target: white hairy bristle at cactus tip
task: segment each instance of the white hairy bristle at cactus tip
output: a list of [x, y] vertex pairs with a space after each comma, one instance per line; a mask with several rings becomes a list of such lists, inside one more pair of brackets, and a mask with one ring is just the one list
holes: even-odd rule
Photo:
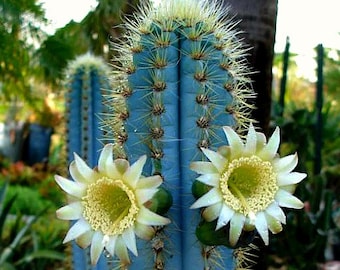
[[68, 64], [66, 71], [66, 77], [67, 75], [75, 73], [77, 69], [81, 68], [90, 70], [90, 69], [94, 68], [100, 71], [100, 73], [105, 75], [108, 76], [110, 72], [110, 68], [109, 67], [103, 59], [88, 53], [85, 54], [80, 56], [75, 59]]

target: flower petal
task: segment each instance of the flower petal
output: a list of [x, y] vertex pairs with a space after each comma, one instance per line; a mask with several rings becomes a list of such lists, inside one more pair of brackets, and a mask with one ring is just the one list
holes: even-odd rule
[[218, 173], [218, 171], [214, 165], [210, 162], [201, 161], [197, 161], [195, 162], [191, 162], [190, 165], [190, 169], [194, 171], [199, 174], [211, 174]]
[[146, 240], [151, 240], [152, 238], [155, 234], [155, 229], [151, 226], [150, 226], [136, 222], [134, 232], [135, 230], [135, 234], [140, 238]]
[[273, 159], [277, 153], [280, 141], [280, 131], [279, 127], [277, 127], [272, 135], [269, 140], [267, 144], [259, 151], [257, 155], [264, 160], [268, 160], [268, 161]]
[[274, 159], [273, 164], [273, 166], [276, 172], [283, 173], [288, 173], [292, 171], [297, 165], [298, 161], [298, 157], [296, 153], [295, 154], [286, 156], [281, 158]]
[[104, 237], [102, 233], [98, 231], [96, 231], [93, 236], [90, 251], [91, 259], [91, 263], [92, 265], [96, 265], [100, 256], [102, 252], [104, 247], [103, 238]]
[[198, 199], [196, 201], [190, 208], [192, 209], [204, 207], [212, 205], [221, 201], [222, 200], [222, 196], [220, 192], [217, 188], [212, 188], [211, 190], [206, 193]]
[[264, 134], [260, 132], [256, 132], [257, 141], [256, 152], [262, 151], [260, 150], [265, 146], [267, 142], [266, 138]]
[[116, 241], [118, 236], [119, 235], [114, 235], [109, 237], [109, 240], [105, 246], [106, 249], [113, 258], [115, 254]]
[[257, 137], [256, 132], [252, 123], [250, 123], [250, 124], [247, 136], [244, 150], [244, 154], [249, 156], [255, 154], [256, 150], [257, 142]]
[[265, 216], [269, 230], [274, 234], [276, 234], [282, 231], [283, 227], [282, 228], [281, 222], [265, 212]]
[[135, 188], [139, 179], [140, 179], [144, 165], [146, 161], [146, 155], [141, 156], [136, 162], [129, 167], [124, 174], [124, 178], [129, 185], [133, 188]]
[[82, 204], [78, 201], [71, 203], [61, 208], [56, 211], [56, 214], [59, 219], [66, 220], [76, 220], [81, 218], [82, 216], [83, 208]]
[[293, 185], [295, 184], [292, 185], [280, 186], [280, 189], [283, 190], [284, 190], [290, 193], [291, 194], [293, 194], [295, 191], [297, 187], [297, 185]]
[[235, 213], [230, 222], [229, 240], [231, 245], [234, 246], [236, 245], [241, 234], [245, 221], [246, 217], [243, 215], [239, 213]]
[[166, 225], [170, 223], [170, 220], [151, 211], [145, 207], [141, 205], [139, 214], [136, 221], [142, 224], [154, 226], [159, 226]]
[[196, 179], [201, 182], [207, 185], [211, 186], [218, 187], [220, 178], [220, 174], [216, 173], [214, 174], [204, 174], [200, 176], [197, 178]]
[[235, 213], [235, 211], [230, 208], [223, 203], [222, 206], [218, 219], [216, 229], [217, 230], [224, 226], [228, 224], [228, 223], [233, 217]]
[[88, 179], [89, 180], [93, 179], [96, 173], [96, 172], [87, 165], [84, 160], [79, 157], [75, 152], [74, 154], [74, 160], [79, 173], [81, 174], [84, 179]]
[[217, 151], [217, 152], [225, 158], [229, 160], [230, 158], [230, 146], [224, 145], [223, 145], [219, 147]]
[[283, 211], [276, 202], [274, 202], [268, 206], [265, 211], [267, 211], [265, 212], [281, 222], [282, 224], [286, 224], [286, 217], [284, 212]]
[[119, 172], [116, 166], [116, 164], [112, 159], [112, 162], [107, 161], [106, 166], [106, 172], [107, 176], [111, 178], [112, 179], [120, 179], [122, 174]]
[[228, 141], [229, 147], [230, 145], [231, 157], [233, 158], [238, 157], [242, 152], [243, 154], [244, 146], [242, 139], [239, 136], [232, 128], [228, 126], [224, 126], [223, 129]]
[[69, 170], [70, 174], [72, 178], [73, 179], [77, 182], [84, 183], [82, 184], [87, 184], [91, 182], [92, 182], [92, 178], [84, 178], [84, 177], [79, 171], [74, 160], [70, 163]]
[[269, 237], [267, 221], [265, 217], [265, 216], [264, 212], [258, 212], [256, 215], [255, 224], [255, 228], [256, 226], [257, 231], [261, 237], [265, 244], [266, 245], [270, 244], [269, 243]]
[[144, 189], [155, 188], [159, 187], [162, 183], [163, 182], [162, 178], [158, 175], [153, 175], [155, 176], [145, 177], [141, 177], [138, 182], [136, 188], [139, 189]]
[[80, 199], [81, 198], [85, 195], [86, 191], [86, 186], [80, 183], [72, 181], [61, 176], [57, 175], [55, 175], [55, 180], [60, 187], [67, 193]]
[[296, 184], [300, 182], [305, 178], [306, 178], [307, 174], [303, 173], [293, 172], [286, 174], [278, 174], [277, 181], [278, 186], [284, 186], [289, 185]]
[[275, 199], [277, 201], [280, 206], [289, 208], [300, 209], [304, 207], [304, 204], [299, 199], [292, 195], [288, 192], [284, 190], [280, 189], [276, 192]]
[[106, 144], [102, 150], [98, 161], [98, 169], [100, 173], [108, 174], [107, 173], [107, 164], [113, 163], [113, 159], [112, 155], [113, 151], [113, 144]]
[[211, 162], [219, 172], [222, 172], [224, 170], [225, 166], [228, 161], [223, 156], [216, 152], [206, 148], [201, 148], [201, 150], [204, 154]]
[[207, 207], [207, 209], [206, 207], [202, 213], [203, 218], [207, 221], [210, 222], [218, 218], [222, 208], [222, 202], [220, 202]]
[[133, 228], [129, 227], [131, 228], [126, 229], [122, 235], [122, 239], [124, 240], [125, 244], [130, 251], [136, 256], [138, 256], [138, 252], [137, 250], [135, 234]]
[[66, 243], [70, 241], [75, 239], [81, 235], [91, 230], [91, 227], [88, 222], [83, 219], [79, 219], [69, 230], [66, 235], [63, 241], [63, 243]]
[[135, 191], [136, 197], [137, 195], [138, 202], [139, 204], [143, 204], [152, 198], [154, 195], [158, 190], [159, 189], [138, 189]]
[[75, 239], [76, 243], [82, 248], [84, 249], [88, 247], [91, 244], [93, 235], [94, 235], [94, 232], [92, 231], [87, 231], [87, 232], [81, 235]]
[[126, 266], [130, 264], [130, 260], [127, 248], [122, 238], [123, 237], [118, 237], [116, 241], [116, 249], [115, 247], [116, 254], [119, 258], [122, 265], [122, 266]]

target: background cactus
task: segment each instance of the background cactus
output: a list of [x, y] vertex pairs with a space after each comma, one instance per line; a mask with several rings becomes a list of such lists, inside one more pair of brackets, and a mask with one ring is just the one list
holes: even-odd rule
[[[68, 65], [66, 72], [67, 83], [66, 104], [66, 119], [67, 141], [67, 155], [68, 163], [74, 159], [73, 153], [75, 152], [84, 158], [92, 168], [96, 164], [99, 153], [103, 146], [104, 134], [100, 127], [104, 111], [104, 98], [109, 87], [108, 75], [110, 69], [101, 58], [87, 54], [78, 57]], [[73, 249], [74, 253], [73, 260], [74, 269], [93, 269], [90, 265], [88, 250], [83, 250], [73, 243]], [[95, 269], [107, 269], [107, 264], [105, 260], [101, 259]]]
[[[119, 54], [113, 78], [113, 86], [114, 92], [108, 102], [111, 118], [104, 123], [104, 127], [112, 126], [109, 135], [115, 142], [115, 157], [123, 157], [134, 163], [140, 155], [147, 154], [148, 162], [144, 168], [146, 175], [159, 174], [164, 178], [165, 185], [171, 192], [173, 199], [173, 206], [168, 214], [174, 222], [157, 236], [149, 249], [155, 251], [155, 259], [152, 266], [148, 256], [137, 256], [130, 269], [165, 269], [185, 269], [229, 269], [233, 266], [230, 252], [217, 253], [215, 247], [201, 245], [195, 235], [196, 226], [201, 222], [199, 212], [188, 209], [195, 199], [191, 194], [196, 173], [189, 170], [190, 161], [204, 159], [200, 147], [218, 148], [223, 142], [224, 138], [222, 127], [228, 125], [241, 132], [249, 123], [249, 113], [252, 107], [247, 101], [254, 96], [247, 76], [249, 72], [244, 59], [246, 51], [236, 36], [235, 25], [224, 8], [217, 1], [195, 0], [180, 1], [170, 0], [161, 3], [157, 8], [150, 3], [144, 3], [132, 19], [127, 21], [124, 25], [127, 31], [121, 43], [114, 44], [116, 50]], [[155, 248], [155, 241], [159, 244], [162, 248]]]

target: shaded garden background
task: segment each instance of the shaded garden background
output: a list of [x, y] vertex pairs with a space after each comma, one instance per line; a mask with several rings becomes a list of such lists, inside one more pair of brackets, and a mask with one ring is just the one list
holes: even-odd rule
[[[72, 21], [49, 36], [41, 30], [41, 25], [47, 23], [42, 6], [35, 0], [0, 0], [0, 120], [1, 124], [0, 137], [0, 187], [8, 181], [7, 191], [0, 192], [0, 266], [4, 265], [6, 248], [15, 243], [14, 252], [5, 260], [16, 269], [71, 269], [70, 246], [60, 244], [68, 227], [54, 218], [55, 212], [65, 201], [52, 179], [55, 173], [66, 175], [64, 123], [65, 68], [76, 56], [89, 52], [102, 57], [109, 63], [115, 59], [109, 48], [110, 42], [116, 42], [122, 31], [118, 26], [123, 15], [132, 14], [138, 0], [100, 0], [95, 8], [80, 23]], [[323, 94], [321, 114], [322, 126], [317, 126], [318, 115], [316, 93], [316, 83], [300, 76], [295, 54], [290, 52], [273, 54], [277, 1], [257, 1], [256, 9], [250, 0], [239, 1], [226, 1], [244, 22], [239, 25], [245, 30], [245, 38], [251, 46], [249, 61], [258, 72], [254, 77], [254, 88], [259, 94], [258, 112], [254, 114], [263, 130], [270, 134], [273, 127], [277, 125], [281, 126], [283, 143], [280, 150], [283, 155], [297, 151], [299, 156], [299, 171], [306, 171], [309, 176], [297, 189], [298, 196], [307, 203], [305, 209], [288, 213], [288, 221], [283, 232], [276, 236], [271, 236], [270, 248], [261, 247], [259, 269], [316, 269], [318, 264], [331, 260], [340, 260], [339, 224], [340, 220], [339, 199], [340, 155], [340, 109], [338, 103], [340, 96], [340, 51], [336, 48], [325, 48], [323, 55]], [[47, 128], [47, 135], [51, 135], [46, 155], [32, 156], [28, 144], [37, 140], [32, 137], [34, 124]], [[315, 170], [316, 149], [321, 146], [321, 170]], [[40, 216], [28, 229], [26, 216]], [[282, 78], [286, 78], [285, 95], [280, 97], [282, 89]], [[263, 21], [268, 22], [268, 33], [263, 31]], [[285, 58], [289, 70], [283, 74]], [[321, 141], [314, 134], [321, 134]], [[22, 233], [20, 240], [15, 238]], [[257, 33], [268, 34], [263, 37]]]

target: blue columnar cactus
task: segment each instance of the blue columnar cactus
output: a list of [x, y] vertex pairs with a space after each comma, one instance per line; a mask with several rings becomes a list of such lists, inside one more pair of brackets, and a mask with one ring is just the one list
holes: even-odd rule
[[114, 154], [116, 158], [123, 157], [134, 163], [143, 153], [149, 157], [144, 170], [145, 175], [160, 174], [164, 180], [165, 186], [170, 190], [173, 200], [173, 206], [167, 215], [173, 220], [171, 225], [160, 231], [151, 244], [151, 249], [155, 252], [153, 261], [147, 256], [138, 256], [129, 269], [230, 269], [232, 265], [231, 251], [225, 250], [218, 254], [214, 247], [206, 246], [197, 239], [195, 231], [200, 219], [199, 212], [189, 209], [194, 200], [191, 192], [197, 193], [197, 186], [193, 185], [196, 175], [189, 168], [190, 161], [204, 159], [201, 148], [217, 149], [222, 143], [224, 136], [222, 126], [230, 126], [241, 133], [249, 124], [249, 116], [252, 106], [247, 102], [253, 95], [248, 77], [249, 72], [244, 59], [246, 51], [238, 39], [234, 28], [236, 23], [228, 18], [228, 13], [218, 1], [194, 0], [167, 0], [156, 7], [150, 3], [144, 3], [133, 19], [126, 21], [125, 26], [127, 30], [122, 43], [114, 44], [118, 53], [118, 63], [113, 78], [114, 92], [109, 106], [111, 118], [105, 123], [105, 127], [111, 126], [111, 134], [115, 142]]
[[[225, 11], [216, 1], [200, 0], [169, 0], [156, 7], [145, 2], [134, 18], [126, 22], [127, 31], [122, 43], [115, 44], [118, 55], [113, 73], [112, 90], [102, 94], [100, 90], [109, 88], [97, 77], [106, 73], [99, 65], [88, 56], [70, 65], [70, 86], [68, 120], [69, 152], [76, 151], [85, 161], [76, 154], [69, 168], [72, 181], [56, 174], [55, 181], [70, 197], [68, 204], [55, 211], [59, 219], [75, 221], [64, 238], [65, 243], [73, 240], [91, 253], [82, 253], [75, 245], [74, 269], [176, 269], [250, 269], [256, 261], [256, 247], [252, 242], [255, 237], [260, 237], [265, 245], [269, 245], [269, 232], [275, 234], [281, 232], [287, 219], [281, 207], [300, 209], [304, 207], [304, 203], [292, 195], [297, 184], [305, 178], [306, 174], [293, 171], [299, 161], [296, 154], [280, 158], [277, 152], [280, 144], [280, 129], [276, 128], [268, 141], [264, 134], [256, 131], [249, 116], [252, 106], [247, 101], [254, 97], [248, 77], [249, 71], [244, 60], [245, 52], [233, 29], [235, 24], [225, 16]], [[105, 144], [98, 158], [99, 140], [113, 139], [113, 143]], [[99, 121], [97, 117], [101, 112], [104, 117]], [[106, 260], [99, 257], [103, 254], [107, 256]], [[224, 135], [228, 141], [225, 146]]]
[[[67, 89], [66, 98], [66, 112], [67, 148], [67, 158], [70, 163], [74, 158], [73, 153], [79, 153], [87, 161], [90, 166], [95, 166], [99, 153], [103, 146], [104, 134], [100, 127], [105, 109], [103, 104], [106, 92], [109, 88], [109, 82], [108, 78], [110, 69], [101, 58], [87, 54], [78, 57], [68, 65], [66, 72], [66, 85]], [[73, 245], [74, 257], [74, 269], [92, 269], [87, 252], [81, 249], [75, 244]], [[101, 259], [95, 269], [106, 269], [107, 264], [105, 260]]]

